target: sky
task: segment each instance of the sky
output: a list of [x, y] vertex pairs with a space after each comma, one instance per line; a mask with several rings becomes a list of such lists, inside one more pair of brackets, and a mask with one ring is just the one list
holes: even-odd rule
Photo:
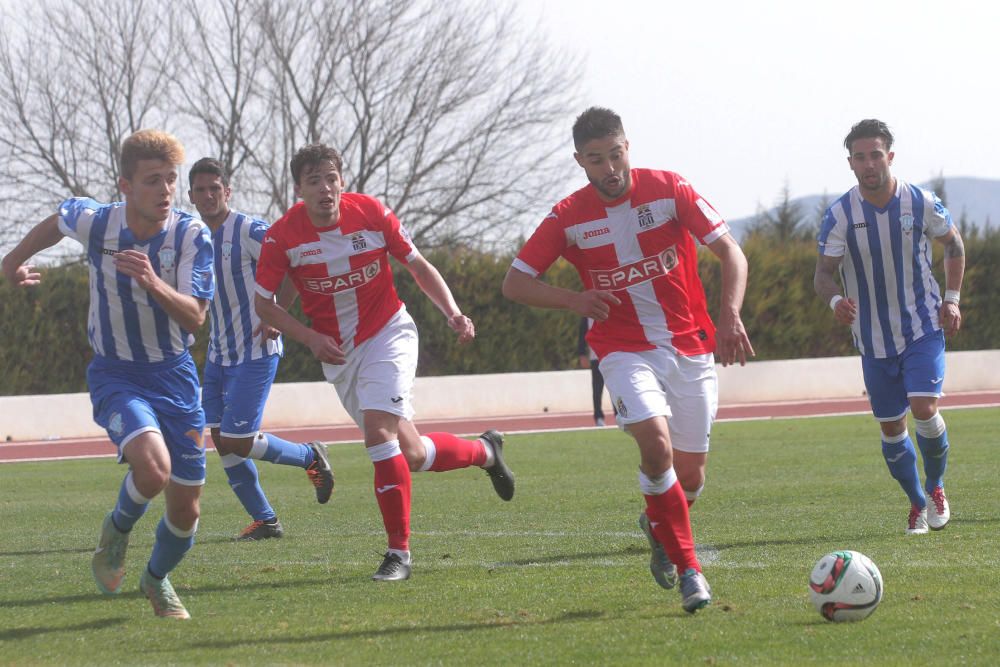
[[[847, 164], [842, 140], [856, 121], [873, 117], [885, 121], [895, 134], [893, 175], [918, 183], [942, 175], [1000, 179], [1000, 4], [978, 0], [864, 0], [647, 0], [516, 0], [525, 25], [539, 25], [538, 36], [579, 57], [583, 64], [580, 111], [591, 105], [608, 106], [620, 114], [630, 143], [631, 165], [680, 172], [725, 218], [738, 219], [774, 205], [786, 184], [792, 197], [826, 193], [835, 198], [857, 183]], [[567, 159], [572, 159], [569, 133], [574, 111], [567, 126]]]

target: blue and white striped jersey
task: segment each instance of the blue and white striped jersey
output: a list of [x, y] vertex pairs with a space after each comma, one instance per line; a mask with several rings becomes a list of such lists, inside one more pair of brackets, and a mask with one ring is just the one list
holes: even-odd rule
[[88, 320], [88, 334], [91, 346], [97, 355], [110, 359], [137, 362], [159, 362], [184, 354], [194, 340], [193, 334], [183, 330], [150, 295], [130, 277], [117, 271], [112, 258], [119, 250], [134, 249], [147, 255], [156, 274], [179, 293], [202, 299], [211, 299], [214, 288], [211, 240], [207, 226], [200, 220], [180, 210], [172, 209], [160, 234], [142, 242], [137, 241], [126, 223], [124, 202], [101, 204], [89, 198], [69, 198], [60, 205], [58, 226], [63, 234], [80, 242], [87, 253], [90, 277], [90, 304]]
[[225, 221], [212, 235], [214, 250], [214, 264], [217, 287], [210, 309], [211, 317], [211, 335], [208, 348], [209, 361], [226, 367], [284, 352], [281, 338], [261, 340], [261, 336], [253, 337], [253, 331], [261, 322], [253, 306], [253, 294], [256, 284], [256, 270], [263, 240], [270, 224], [231, 210]]
[[940, 289], [931, 271], [932, 259], [930, 240], [948, 233], [953, 225], [950, 213], [934, 193], [897, 179], [897, 191], [884, 210], [865, 202], [857, 185], [841, 197], [826, 211], [817, 240], [820, 255], [843, 258], [840, 271], [846, 295], [858, 305], [858, 316], [852, 325], [854, 342], [861, 354], [868, 357], [883, 358], [899, 355], [910, 343], [941, 328], [938, 315], [941, 302]]

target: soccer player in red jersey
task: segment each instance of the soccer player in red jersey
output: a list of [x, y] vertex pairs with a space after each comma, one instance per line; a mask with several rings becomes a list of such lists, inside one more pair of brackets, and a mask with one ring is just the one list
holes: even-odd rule
[[[611, 110], [592, 107], [578, 117], [573, 128], [576, 161], [585, 171], [590, 184], [557, 203], [523, 247], [504, 279], [503, 294], [512, 300], [535, 307], [567, 309], [596, 321], [586, 338], [600, 360], [600, 369], [618, 413], [616, 422], [636, 439], [640, 452], [639, 485], [647, 503], [639, 522], [652, 547], [651, 571], [659, 586], [674, 588], [679, 569], [683, 609], [692, 613], [710, 603], [711, 592], [695, 553], [688, 508], [703, 489], [710, 431], [717, 407], [717, 386], [713, 350], [723, 365], [739, 362], [754, 354], [739, 313], [746, 286], [747, 262], [722, 217], [680, 176], [671, 172], [630, 168], [628, 146], [620, 117]], [[708, 315], [703, 287], [697, 272], [697, 255], [694, 236], [722, 262], [722, 302], [718, 331]], [[560, 255], [576, 266], [585, 288], [581, 292], [555, 287], [538, 279]]]
[[[290, 164], [296, 195], [302, 199], [272, 225], [263, 241], [256, 277], [255, 308], [262, 321], [310, 348], [322, 365], [325, 376], [335, 387], [343, 405], [364, 433], [366, 449], [373, 463], [376, 497], [388, 536], [388, 549], [373, 579], [385, 581], [408, 579], [412, 568], [409, 550], [411, 471], [445, 471], [476, 465], [486, 470], [499, 497], [509, 501], [514, 495], [514, 477], [502, 458], [503, 435], [490, 429], [477, 440], [464, 440], [446, 432], [420, 435], [412, 422], [411, 390], [417, 366], [418, 340], [416, 327], [395, 290], [388, 255], [392, 255], [410, 271], [420, 288], [442, 312], [462, 344], [475, 337], [474, 323], [462, 313], [440, 273], [420, 254], [394, 213], [373, 197], [344, 191], [341, 155], [323, 144], [310, 144], [297, 151]], [[290, 276], [312, 325], [303, 324], [275, 302], [275, 295], [286, 275]]]

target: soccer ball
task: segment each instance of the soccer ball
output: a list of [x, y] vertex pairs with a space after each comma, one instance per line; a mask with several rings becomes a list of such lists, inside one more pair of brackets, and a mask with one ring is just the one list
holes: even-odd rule
[[845, 550], [828, 553], [818, 561], [811, 572], [809, 582], [811, 599], [818, 612], [827, 620], [836, 622], [864, 620], [876, 609], [883, 597], [883, 581], [879, 569], [868, 557], [856, 551]]

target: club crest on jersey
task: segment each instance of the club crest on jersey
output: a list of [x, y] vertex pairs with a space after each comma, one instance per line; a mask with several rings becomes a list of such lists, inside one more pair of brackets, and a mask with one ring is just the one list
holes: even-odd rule
[[655, 220], [649, 204], [642, 204], [636, 210], [636, 214], [638, 218], [639, 226], [641, 229], [645, 229], [655, 224]]
[[381, 271], [381, 266], [378, 259], [366, 265], [337, 276], [331, 276], [320, 278], [307, 278], [303, 280], [303, 285], [306, 290], [319, 294], [330, 295], [347, 290], [353, 290], [372, 281]]
[[352, 234], [350, 238], [353, 250], [356, 252], [367, 250], [368, 246], [362, 232], [357, 232]]
[[226, 261], [230, 260], [232, 256], [232, 250], [233, 246], [232, 242], [227, 241], [222, 244], [221, 251], [222, 259]]
[[903, 232], [908, 235], [912, 233], [913, 228], [914, 224], [914, 216], [908, 213], [900, 216], [900, 224]]
[[161, 271], [161, 275], [167, 275], [172, 274], [175, 269], [176, 257], [176, 253], [173, 248], [165, 247], [158, 252], [158, 257]]
[[678, 260], [676, 246], [671, 246], [657, 255], [644, 258], [635, 262], [611, 269], [599, 270], [589, 270], [595, 288], [612, 291], [626, 289], [664, 275], [677, 266]]

